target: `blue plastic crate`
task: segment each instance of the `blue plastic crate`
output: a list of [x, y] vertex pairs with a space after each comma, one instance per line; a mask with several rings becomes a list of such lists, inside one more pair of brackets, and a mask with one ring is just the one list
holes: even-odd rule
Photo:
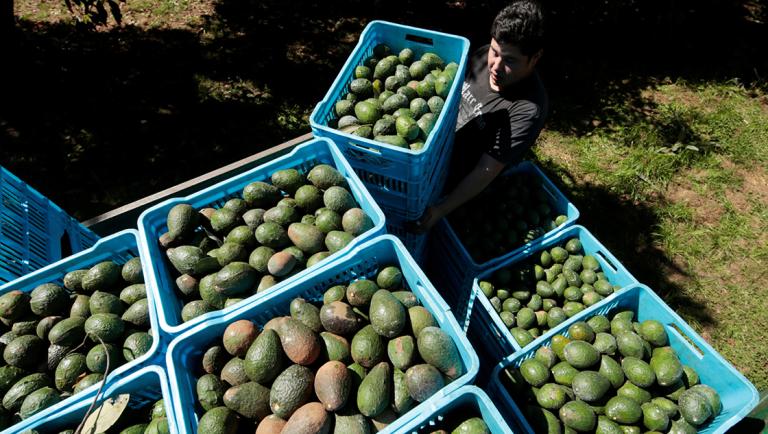
[[[173, 434], [178, 433], [175, 420], [172, 416], [172, 408], [167, 377], [163, 369], [157, 366], [151, 365], [135, 371], [110, 383], [102, 392], [95, 408], [108, 398], [123, 394], [130, 394], [129, 409], [139, 409], [152, 405], [159, 399], [164, 399], [164, 404], [169, 425], [169, 432]], [[2, 432], [2, 434], [16, 433], [34, 429], [41, 433], [57, 433], [67, 429], [75, 429], [83, 419], [96, 394], [97, 390], [91, 390], [91, 392], [78, 394], [73, 402], [42, 418], [32, 418], [25, 420]]]
[[46, 266], [70, 254], [79, 252], [93, 245], [100, 238], [66, 213], [59, 207], [0, 165], [0, 284], [7, 282]]
[[490, 432], [496, 434], [513, 434], [512, 430], [487, 394], [476, 386], [467, 385], [453, 392], [434, 404], [434, 408], [414, 415], [412, 419], [398, 429], [399, 433], [417, 434], [430, 433], [439, 428], [448, 430], [456, 427], [440, 425], [448, 418], [455, 419], [458, 413], [463, 418], [480, 417], [484, 420]]
[[[453, 140], [460, 99], [461, 88], [468, 61], [469, 41], [463, 37], [381, 21], [371, 21], [361, 35], [359, 42], [346, 62], [324, 98], [316, 107], [310, 117], [310, 124], [314, 135], [333, 139], [342, 150], [352, 166], [377, 200], [383, 205], [401, 210], [403, 216], [412, 219], [420, 216], [431, 198], [439, 192], [438, 186], [441, 173], [445, 171]], [[456, 62], [459, 66], [456, 76], [439, 117], [423, 148], [417, 151], [401, 148], [345, 133], [328, 126], [328, 122], [336, 118], [334, 104], [348, 93], [348, 85], [353, 79], [354, 69], [372, 55], [374, 47], [381, 43], [389, 45], [395, 54], [405, 48], [413, 49], [418, 59], [424, 52], [434, 52], [447, 62]]]
[[310, 301], [320, 301], [326, 289], [337, 284], [375, 275], [381, 267], [394, 264], [400, 267], [408, 287], [431, 313], [442, 329], [451, 336], [459, 351], [465, 373], [429, 399], [414, 408], [381, 432], [385, 433], [398, 432], [403, 423], [410, 420], [416, 415], [426, 412], [447, 395], [464, 385], [471, 383], [477, 373], [478, 361], [477, 356], [443, 301], [399, 240], [390, 235], [383, 235], [368, 242], [316, 269], [299, 282], [268, 293], [220, 316], [209, 320], [181, 334], [172, 341], [167, 353], [167, 363], [177, 423], [181, 433], [195, 433], [201, 409], [196, 405], [196, 380], [195, 373], [203, 352], [214, 342], [219, 342], [228, 324], [241, 319], [249, 319], [261, 326], [274, 317], [289, 315], [289, 304], [295, 297], [302, 297]]
[[428, 234], [416, 234], [406, 230], [406, 220], [396, 214], [391, 214], [389, 209], [383, 208], [386, 218], [386, 225], [387, 233], [394, 235], [402, 242], [408, 251], [418, 264], [422, 265], [425, 258], [427, 241]]
[[[140, 257], [144, 264], [147, 260], [141, 252], [138, 234], [136, 230], [131, 229], [122, 231], [108, 237], [100, 239], [92, 248], [42, 268], [32, 273], [8, 283], [0, 287], [0, 295], [15, 290], [29, 293], [39, 285], [46, 283], [53, 283], [63, 286], [63, 278], [65, 274], [73, 270], [86, 269], [101, 262], [111, 260], [119, 264], [123, 264], [132, 257]], [[161, 331], [158, 326], [157, 311], [157, 301], [150, 288], [151, 284], [145, 283], [147, 287], [147, 295], [151, 328], [153, 332], [153, 342], [148, 352], [134, 360], [113, 369], [106, 379], [108, 384], [148, 361], [155, 356], [164, 341]], [[73, 405], [82, 396], [95, 392], [100, 385], [96, 384], [77, 395], [64, 400], [57, 404], [46, 409], [23, 422], [30, 423], [48, 418], [51, 414], [59, 409]], [[16, 432], [15, 429], [7, 432]]]
[[541, 340], [523, 351], [509, 356], [497, 365], [488, 386], [489, 392], [502, 398], [497, 401], [500, 410], [505, 416], [518, 418], [525, 432], [530, 433], [534, 432], [530, 425], [502, 382], [503, 371], [508, 367], [517, 368], [525, 360], [534, 356], [535, 351], [540, 347], [550, 345], [551, 336], [558, 334], [568, 335], [567, 329], [573, 322], [586, 320], [596, 315], [608, 315], [616, 310], [630, 309], [635, 312], [635, 320], [640, 322], [651, 319], [661, 322], [664, 326], [669, 338], [669, 344], [677, 353], [682, 363], [695, 369], [700, 378], [700, 382], [714, 388], [720, 396], [723, 408], [720, 414], [704, 427], [700, 428], [699, 433], [708, 434], [723, 433], [747, 415], [757, 404], [759, 396], [754, 386], [719, 354], [647, 286], [636, 284], [622, 290], [608, 302], [592, 306], [571, 318], [554, 329], [545, 340]]
[[[471, 298], [468, 304], [467, 332], [469, 336], [486, 336], [481, 342], [487, 353], [492, 356], [491, 367], [506, 356], [514, 353], [523, 349], [517, 342], [501, 320], [488, 299], [482, 292], [479, 286], [479, 281], [487, 278], [500, 269], [514, 266], [532, 257], [536, 257], [540, 252], [565, 242], [569, 239], [576, 237], [581, 241], [585, 254], [594, 256], [600, 265], [601, 269], [610, 283], [622, 288], [639, 283], [613, 255], [584, 227], [577, 225], [566, 229], [553, 238], [536, 243], [528, 250], [519, 255], [497, 265], [485, 271], [474, 280]], [[553, 330], [549, 330], [527, 346], [535, 345], [538, 341], [547, 339]], [[600, 302], [608, 304], [615, 293]]]
[[[184, 324], [181, 318], [182, 300], [178, 297], [173, 269], [157, 239], [167, 231], [167, 214], [172, 207], [181, 203], [188, 203], [196, 209], [212, 206], [217, 208], [233, 197], [241, 197], [241, 192], [247, 184], [257, 181], [269, 181], [272, 172], [293, 167], [302, 173], [307, 173], [314, 165], [322, 163], [335, 167], [347, 180], [350, 191], [359, 205], [373, 221], [374, 227], [356, 238], [337, 255], [348, 251], [368, 239], [385, 232], [385, 219], [382, 212], [355, 174], [336, 146], [330, 140], [321, 138], [312, 140], [297, 147], [290, 153], [251, 170], [186, 197], [174, 198], [161, 203], [143, 212], [139, 218], [139, 230], [144, 243], [144, 255], [150, 260], [143, 263], [145, 278], [153, 283], [152, 288], [157, 298], [164, 300], [158, 311], [160, 327], [169, 334], [177, 334], [221, 313], [217, 311], [202, 315]], [[284, 280], [268, 290], [248, 298], [258, 297], [301, 280], [310, 270], [305, 270]], [[233, 309], [233, 305], [223, 311]]]
[[462, 325], [466, 328], [468, 319], [473, 279], [487, 270], [529, 251], [537, 245], [557, 235], [561, 231], [573, 225], [579, 216], [579, 211], [567, 198], [535, 164], [529, 161], [524, 161], [505, 172], [504, 176], [518, 173], [522, 173], [535, 179], [548, 197], [553, 213], [567, 216], [566, 222], [536, 239], [500, 256], [482, 263], [475, 262], [454, 231], [447, 219], [442, 219], [432, 230], [428, 248], [428, 274], [441, 275], [445, 282], [445, 290], [444, 297]]

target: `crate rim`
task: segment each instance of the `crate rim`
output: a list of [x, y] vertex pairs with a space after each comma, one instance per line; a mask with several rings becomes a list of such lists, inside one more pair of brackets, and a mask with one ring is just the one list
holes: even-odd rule
[[[370, 33], [377, 27], [383, 26], [394, 27], [409, 31], [420, 33], [427, 33], [442, 38], [455, 39], [461, 42], [464, 55], [458, 64], [460, 71], [465, 71], [469, 60], [467, 55], [470, 45], [469, 40], [463, 36], [391, 22], [384, 20], [374, 20], [369, 22], [360, 34], [358, 41], [321, 101], [317, 103], [309, 117], [311, 128], [316, 128], [323, 131], [331, 131], [335, 134], [364, 143], [369, 146], [380, 147], [414, 156], [425, 154], [431, 147], [437, 133], [437, 129], [432, 130], [424, 143], [424, 147], [415, 151], [408, 148], [402, 148], [382, 142], [378, 142], [371, 139], [355, 136], [329, 127], [318, 119], [321, 108], [329, 103], [331, 97], [336, 89], [341, 90], [344, 83], [341, 83], [343, 73], [352, 67], [353, 54], [360, 50]], [[459, 80], [454, 80], [448, 95], [453, 95], [460, 87]]]
[[[4, 294], [16, 287], [23, 286], [29, 287], [40, 280], [40, 275], [52, 273], [59, 273], [58, 268], [87, 259], [90, 255], [101, 249], [105, 249], [108, 244], [115, 243], [123, 239], [130, 238], [135, 239], [138, 256], [144, 262], [142, 255], [141, 242], [137, 229], [126, 229], [108, 236], [101, 238], [91, 247], [68, 257], [64, 258], [0, 286], [0, 294]], [[104, 379], [106, 389], [136, 370], [140, 370], [161, 353], [161, 342], [165, 342], [166, 337], [160, 329], [155, 302], [150, 294], [151, 291], [147, 290], [147, 297], [149, 308], [150, 327], [153, 332], [151, 346], [147, 352], [134, 360], [125, 363], [117, 367]], [[72, 395], [51, 406], [44, 409], [32, 416], [9, 427], [2, 434], [16, 432], [18, 425], [27, 426], [52, 415], [78, 401], [67, 402], [78, 395]], [[100, 382], [86, 389], [82, 393], [90, 395], [96, 391]], [[145, 286], [152, 284], [145, 279]]]
[[[676, 327], [680, 329], [683, 338], [687, 337], [706, 354], [713, 357], [740, 382], [749, 391], [750, 397], [749, 402], [745, 405], [728, 420], [723, 423], [714, 430], [713, 434], [724, 433], [751, 412], [758, 402], [759, 394], [754, 385], [694, 330], [649, 287], [641, 283], [637, 283], [628, 286], [613, 294], [614, 298], [625, 297], [634, 291], [643, 292], [667, 309], [668, 314], [674, 319]], [[596, 304], [570, 318], [556, 327], [551, 335], [545, 340], [541, 340], [534, 346], [527, 347], [524, 351], [518, 351], [505, 357], [493, 369], [490, 382], [503, 394], [503, 398], [511, 402], [515, 410], [519, 412], [519, 406], [511, 397], [506, 389], [500, 384], [498, 379], [502, 371], [530, 354], [540, 347], [549, 343], [553, 335], [561, 333], [574, 323], [595, 315], [604, 304]], [[527, 420], [524, 416], [520, 421], [524, 431], [534, 433]], [[690, 343], [685, 342], [686, 346], [691, 347]]]
[[[448, 307], [441, 298], [433, 299], [428, 290], [423, 292], [427, 300], [442, 312], [445, 322], [453, 327], [456, 335], [455, 340], [457, 348], [462, 347], [467, 348], [466, 372], [451, 383], [444, 386], [439, 393], [414, 407], [405, 414], [414, 413], [407, 420], [403, 419], [398, 423], [394, 432], [398, 432], [403, 424], [407, 423], [424, 411], [433, 411], [438, 401], [444, 398], [460, 388], [473, 382], [479, 369], [479, 360], [477, 354]], [[175, 377], [175, 370], [174, 355], [178, 352], [178, 348], [194, 335], [210, 326], [212, 322], [226, 322], [243, 315], [259, 306], [271, 303], [285, 292], [295, 290], [302, 284], [298, 283], [279, 291], [269, 292], [267, 297], [252, 300], [216, 318], [210, 318], [199, 324], [176, 335], [168, 346], [165, 355], [165, 364]], [[385, 234], [369, 240], [343, 255], [313, 270], [311, 274], [306, 276], [304, 280], [309, 281], [317, 275], [338, 268], [365, 249], [384, 243], [390, 243], [395, 254], [400, 253], [404, 255], [404, 259], [410, 262], [414, 271], [427, 288], [434, 287], [399, 239], [391, 235]], [[175, 391], [177, 387], [174, 383], [171, 388], [175, 405], [179, 400]], [[389, 433], [394, 431], [386, 430], [379, 432]]]
[[[342, 254], [346, 249], [353, 249], [372, 236], [385, 232], [386, 218], [381, 209], [350, 165], [343, 153], [333, 141], [324, 137], [315, 137], [293, 148], [289, 153], [268, 161], [247, 171], [221, 181], [204, 189], [192, 192], [184, 196], [169, 198], [143, 211], [138, 219], [138, 231], [143, 242], [143, 248], [148, 256], [152, 257], [149, 244], [151, 240], [145, 221], [158, 210], [193, 200], [198, 197], [213, 193], [230, 183], [235, 179], [247, 178], [251, 173], [264, 171], [269, 166], [278, 165], [293, 158], [298, 154], [313, 146], [326, 146], [331, 157], [335, 157], [347, 173], [346, 178], [359, 187], [362, 197], [354, 197], [359, 205], [361, 200], [367, 201], [375, 215], [368, 216], [378, 222], [370, 229], [354, 239], [341, 250]], [[162, 309], [158, 309], [158, 324], [168, 336], [175, 336], [209, 319], [213, 319], [228, 312], [231, 307], [205, 313], [187, 322], [180, 322], [175, 325], [170, 324]], [[159, 277], [155, 271], [155, 267], [148, 263], [143, 269], [145, 277], [157, 285], [156, 289], [159, 291]], [[279, 288], [296, 283], [289, 279], [276, 283], [267, 293], [271, 293], [272, 288]], [[263, 294], [252, 294], [248, 298], [263, 298]]]

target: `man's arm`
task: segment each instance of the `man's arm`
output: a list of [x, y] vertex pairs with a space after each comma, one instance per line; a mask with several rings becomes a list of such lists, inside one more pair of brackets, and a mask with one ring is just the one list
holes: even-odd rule
[[419, 231], [428, 231], [437, 221], [476, 196], [486, 188], [501, 172], [504, 168], [505, 164], [484, 153], [475, 167], [457, 186], [453, 191], [451, 191], [443, 201], [427, 209], [422, 217], [417, 224]]

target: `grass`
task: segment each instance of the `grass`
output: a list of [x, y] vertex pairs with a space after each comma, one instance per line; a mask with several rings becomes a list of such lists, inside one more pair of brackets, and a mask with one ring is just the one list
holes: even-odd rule
[[[619, 198], [649, 209], [652, 250], [642, 250], [639, 242], [632, 246], [617, 246], [609, 231], [599, 228], [594, 231], [606, 233], [604, 242], [622, 253], [620, 257], [640, 281], [657, 289], [671, 305], [727, 359], [751, 380], [760, 391], [768, 388], [768, 346], [754, 344], [768, 342], [768, 300], [764, 288], [768, 248], [768, 109], [763, 96], [731, 83], [711, 83], [695, 84], [676, 82], [652, 85], [643, 91], [641, 101], [617, 103], [606, 101], [612, 112], [607, 121], [585, 134], [577, 134], [547, 131], [541, 137], [536, 156], [560, 178], [578, 202], [590, 204], [595, 186], [610, 191]], [[675, 264], [681, 268], [676, 274], [663, 270], [660, 276], [643, 273], [637, 264], [644, 261]], [[581, 206], [583, 221], [593, 221], [603, 209]], [[625, 256], [639, 253], [639, 259]]]

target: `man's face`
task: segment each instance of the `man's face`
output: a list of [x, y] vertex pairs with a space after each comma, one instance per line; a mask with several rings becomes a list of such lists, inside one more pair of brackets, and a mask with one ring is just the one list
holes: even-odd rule
[[499, 44], [496, 40], [492, 38], [487, 58], [489, 73], [489, 81], [491, 89], [498, 92], [529, 76], [533, 70], [541, 53], [540, 52], [530, 57], [522, 54], [517, 46], [505, 44]]

